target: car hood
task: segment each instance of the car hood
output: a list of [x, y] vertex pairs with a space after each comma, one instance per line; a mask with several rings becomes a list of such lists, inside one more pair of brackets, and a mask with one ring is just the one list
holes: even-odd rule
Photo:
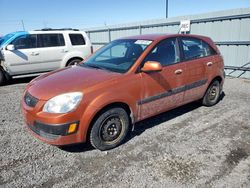
[[78, 66], [74, 66], [72, 67], [68, 67], [63, 69], [39, 76], [32, 81], [30, 83], [27, 87], [28, 92], [35, 97], [41, 100], [48, 100], [53, 97], [63, 93], [72, 92], [76, 92], [78, 91], [83, 92], [87, 89], [101, 83], [115, 78], [121, 74], [113, 72], [109, 72], [104, 70], [90, 68]]

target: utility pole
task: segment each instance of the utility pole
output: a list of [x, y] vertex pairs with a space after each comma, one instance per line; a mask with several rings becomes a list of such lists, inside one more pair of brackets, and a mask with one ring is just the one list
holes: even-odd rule
[[168, 18], [168, 0], [166, 0], [166, 18]]
[[22, 25], [23, 29], [24, 32], [25, 30], [25, 28], [23, 20], [21, 20]]

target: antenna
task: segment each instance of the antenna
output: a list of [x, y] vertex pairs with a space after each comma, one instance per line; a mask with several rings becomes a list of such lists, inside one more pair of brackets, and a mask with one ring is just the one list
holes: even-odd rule
[[23, 20], [21, 20], [22, 25], [23, 29], [24, 32], [25, 30], [25, 28]]

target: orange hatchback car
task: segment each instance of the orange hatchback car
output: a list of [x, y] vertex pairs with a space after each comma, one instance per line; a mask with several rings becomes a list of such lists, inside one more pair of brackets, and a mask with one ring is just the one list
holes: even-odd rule
[[43, 75], [32, 80], [26, 87], [21, 103], [23, 115], [28, 128], [35, 137], [47, 143], [59, 146], [89, 141], [96, 148], [100, 150], [108, 150], [121, 144], [131, 128], [136, 122], [188, 103], [201, 100], [204, 106], [212, 106], [218, 102], [224, 81], [224, 65], [222, 57], [218, 49], [210, 38], [204, 36], [175, 34], [171, 35], [163, 34], [143, 35], [124, 38], [113, 41], [102, 48], [82, 63]]

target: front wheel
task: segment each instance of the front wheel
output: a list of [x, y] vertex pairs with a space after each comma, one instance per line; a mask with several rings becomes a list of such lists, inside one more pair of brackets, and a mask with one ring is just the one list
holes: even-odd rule
[[6, 80], [5, 75], [2, 69], [0, 67], [0, 87], [2, 84], [3, 86]]
[[91, 129], [90, 134], [90, 141], [91, 145], [97, 149], [102, 150], [108, 150], [116, 147], [122, 143], [123, 143], [125, 139], [129, 129], [129, 118], [127, 113], [123, 108], [117, 107], [116, 107], [108, 109], [101, 114], [99, 116], [95, 121]]
[[72, 59], [74, 60], [70, 60], [67, 65], [68, 66], [76, 65], [80, 63], [82, 60], [78, 59]]
[[212, 82], [209, 86], [202, 100], [202, 104], [205, 106], [212, 106], [216, 104], [219, 100], [219, 99], [221, 92], [221, 86], [218, 80], [216, 80]]

